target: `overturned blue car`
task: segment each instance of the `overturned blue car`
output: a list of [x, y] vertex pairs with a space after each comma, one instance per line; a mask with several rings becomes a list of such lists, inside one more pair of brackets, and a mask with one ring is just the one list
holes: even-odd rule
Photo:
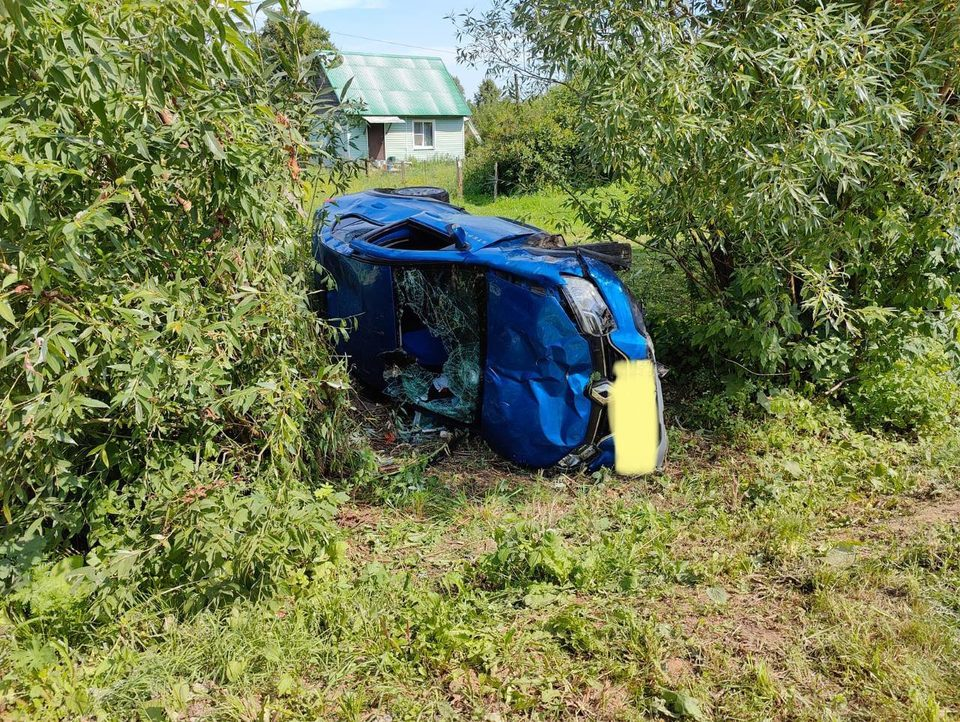
[[[345, 322], [348, 333], [338, 344], [338, 352], [348, 356], [354, 376], [365, 385], [403, 403], [480, 431], [493, 450], [510, 460], [528, 467], [594, 470], [605, 465], [630, 474], [651, 471], [663, 463], [667, 440], [651, 339], [645, 328], [642, 309], [613, 270], [630, 265], [630, 246], [616, 242], [566, 246], [563, 238], [514, 220], [472, 215], [452, 204], [441, 189], [411, 188], [360, 192], [330, 200], [318, 211], [313, 242], [317, 271], [316, 307], [328, 320]], [[640, 385], [616, 380], [629, 365]], [[648, 459], [638, 466], [627, 461], [642, 449]]]

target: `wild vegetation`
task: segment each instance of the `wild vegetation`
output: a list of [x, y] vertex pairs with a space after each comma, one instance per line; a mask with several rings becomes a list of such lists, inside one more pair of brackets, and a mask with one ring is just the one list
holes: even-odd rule
[[469, 141], [465, 169], [465, 191], [475, 195], [488, 195], [492, 193], [495, 174], [499, 194], [523, 194], [551, 187], [581, 188], [602, 183], [607, 179], [584, 146], [585, 139], [578, 131], [579, 122], [576, 100], [564, 87], [556, 87], [539, 96], [518, 102], [497, 97], [489, 86], [478, 98], [472, 119], [483, 142]]
[[15, 590], [49, 574], [49, 562], [82, 576], [89, 609], [110, 618], [157, 594], [183, 612], [275, 590], [292, 574], [322, 566], [336, 556], [335, 493], [314, 481], [353, 463], [343, 408], [344, 369], [323, 343], [332, 331], [307, 310], [303, 280], [306, 189], [301, 182], [300, 160], [324, 151], [307, 141], [332, 121], [312, 97], [301, 94], [310, 79], [263, 59], [247, 39], [249, 17], [243, 9], [192, 1], [130, 4], [62, 1], [1, 4], [0, 89], [5, 114], [0, 125], [0, 165], [4, 179], [0, 229], [3, 275], [0, 311], [3, 512], [5, 523], [0, 534], [0, 583]]
[[[767, 399], [767, 409], [741, 413], [726, 396], [681, 396], [669, 385], [673, 449], [666, 473], [645, 479], [527, 475], [505, 465], [472, 441], [427, 467], [418, 452], [375, 437], [386, 473], [355, 489], [338, 514], [345, 554], [324, 573], [293, 577], [282, 592], [259, 602], [238, 600], [227, 607], [184, 615], [153, 601], [107, 621], [94, 619], [84, 590], [51, 573], [12, 596], [0, 654], [6, 714], [25, 718], [200, 719], [540, 718], [545, 719], [952, 719], [960, 707], [958, 526], [960, 437], [953, 431], [908, 442], [857, 431], [832, 407], [785, 393]], [[362, 420], [373, 407], [358, 401], [356, 412]], [[383, 419], [363, 420], [382, 432]]]
[[[954, 95], [946, 85], [954, 5], [939, 3], [943, 18], [925, 51], [914, 31], [934, 21], [932, 3], [832, 7], [801, 18], [786, 4], [752, 3], [737, 25], [698, 5], [685, 20], [654, 4], [579, 7], [521, 4], [511, 10], [538, 12], [574, 65], [567, 88], [522, 103], [562, 127], [559, 168], [601, 168], [598, 176], [552, 177], [526, 148], [498, 157], [496, 147], [554, 137], [509, 126], [484, 152], [533, 175], [498, 200], [468, 183], [459, 199], [453, 164], [418, 164], [393, 173], [351, 173], [323, 153], [338, 118], [322, 104], [315, 73], [324, 38], [281, 2], [262, 9], [274, 40], [261, 43], [246, 6], [178, 0], [148, 3], [0, 0], [0, 262], [0, 350], [2, 514], [0, 533], [0, 720], [542, 719], [947, 720], [960, 716], [960, 428], [956, 353], [955, 200], [942, 195], [956, 179]], [[403, 417], [350, 391], [344, 365], [328, 352], [332, 329], [307, 310], [309, 215], [321, 200], [342, 190], [404, 184], [444, 185], [470, 211], [521, 218], [579, 241], [605, 233], [640, 241], [625, 281], [644, 301], [660, 359], [671, 369], [665, 380], [671, 447], [665, 472], [641, 479], [525, 472], [496, 459], [476, 438], [426, 449], [403, 442]], [[728, 70], [717, 37], [750, 58], [708, 102], [686, 75], [649, 97], [641, 80], [687, 69]], [[611, 87], [601, 62], [631, 62], [622, 13], [675, 43]], [[643, 112], [663, 100], [656, 127], [610, 136], [579, 124]], [[744, 139], [796, 130], [789, 157], [757, 142], [757, 167], [732, 168]], [[487, 17], [487, 25], [528, 45], [538, 39], [522, 14]], [[719, 239], [734, 261], [729, 285], [703, 291]], [[877, 148], [853, 119], [873, 112], [870, 128], [905, 156], [870, 165]], [[773, 192], [793, 177], [818, 212], [803, 230], [801, 204]], [[822, 89], [828, 120], [814, 128], [801, 90]], [[790, 90], [769, 82], [773, 59], [798, 63]], [[531, 95], [553, 69], [533, 66], [517, 87]], [[813, 190], [847, 177], [847, 206]], [[594, 51], [593, 32], [625, 45], [615, 58]], [[930, 126], [890, 125], [891, 102]], [[815, 51], [802, 63], [797, 49], [815, 21]], [[607, 151], [641, 154], [630, 163], [597, 163]], [[697, 170], [679, 164], [687, 151], [701, 153]], [[716, 186], [678, 182], [695, 170]], [[836, 270], [817, 287], [805, 272]], [[540, 45], [542, 60], [560, 56], [560, 46]], [[843, 37], [864, 45], [856, 64]], [[803, 155], [818, 136], [826, 156]], [[714, 136], [719, 109], [731, 134]], [[779, 32], [783, 48], [757, 51]], [[796, 161], [812, 186], [787, 173]], [[780, 230], [771, 213], [792, 208]], [[769, 358], [739, 336], [757, 336]], [[504, 102], [487, 84], [483, 103]]]
[[[375, 451], [378, 473], [357, 476], [337, 509], [332, 563], [290, 574], [273, 594], [185, 613], [154, 596], [107, 620], [89, 606], [90, 589], [69, 575], [70, 562], [52, 565], [8, 596], [0, 635], [0, 702], [12, 718], [201, 719], [241, 720], [414, 718], [669, 719], [951, 719], [960, 708], [959, 599], [960, 435], [941, 425], [913, 440], [860, 431], [828, 399], [769, 392], [729, 376], [725, 394], [710, 390], [714, 369], [695, 376], [666, 376], [672, 449], [665, 473], [647, 479], [529, 474], [501, 462], [475, 440], [466, 440], [431, 464], [420, 449], [400, 443], [390, 412], [359, 398], [349, 412]], [[650, 317], [665, 318], [690, 304], [682, 274], [666, 272], [656, 257], [639, 250], [626, 281], [646, 300]], [[467, 205], [495, 214], [547, 207], [573, 217], [560, 192], [513, 198], [466, 198]], [[410, 182], [456, 186], [452, 165], [409, 168]], [[392, 177], [359, 177], [351, 187], [389, 183]]]
[[838, 388], [853, 401], [881, 389], [866, 382], [874, 369], [911, 363], [920, 375], [944, 352], [956, 366], [957, 289], [960, 284], [959, 190], [960, 106], [957, 95], [960, 12], [955, 2], [919, 2], [629, 2], [571, 3], [548, 0], [503, 0], [487, 13], [462, 17], [463, 56], [541, 84], [553, 81], [578, 99], [579, 141], [619, 182], [612, 193], [603, 188], [580, 197], [582, 214], [596, 234], [650, 239], [646, 246], [686, 275], [695, 305], [669, 329], [694, 352], [733, 361], [757, 374], [776, 374], [796, 387]]

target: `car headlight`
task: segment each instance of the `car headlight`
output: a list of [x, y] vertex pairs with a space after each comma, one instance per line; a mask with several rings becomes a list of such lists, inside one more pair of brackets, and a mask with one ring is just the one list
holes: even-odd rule
[[613, 317], [608, 307], [596, 286], [588, 280], [580, 277], [572, 276], [564, 276], [563, 292], [575, 315], [580, 329], [589, 335], [602, 336], [610, 332], [614, 327]]

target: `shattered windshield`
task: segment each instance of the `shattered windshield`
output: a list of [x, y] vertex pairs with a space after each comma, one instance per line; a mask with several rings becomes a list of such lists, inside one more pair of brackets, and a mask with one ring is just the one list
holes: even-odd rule
[[394, 275], [400, 331], [401, 352], [392, 356], [385, 369], [386, 393], [397, 399], [463, 422], [476, 420], [481, 376], [481, 340], [484, 323], [482, 314], [485, 280], [484, 273], [473, 268], [451, 267], [397, 269]]

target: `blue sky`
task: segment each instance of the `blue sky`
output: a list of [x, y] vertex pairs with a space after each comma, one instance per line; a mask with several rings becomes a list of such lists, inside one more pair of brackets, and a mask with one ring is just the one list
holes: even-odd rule
[[461, 80], [469, 99], [484, 76], [484, 70], [458, 65], [456, 61], [456, 35], [453, 23], [446, 17], [473, 8], [484, 8], [486, 0], [305, 0], [301, 0], [301, 8], [309, 13], [312, 19], [330, 31], [333, 42], [341, 51], [355, 51], [434, 56], [442, 59], [449, 71]]

